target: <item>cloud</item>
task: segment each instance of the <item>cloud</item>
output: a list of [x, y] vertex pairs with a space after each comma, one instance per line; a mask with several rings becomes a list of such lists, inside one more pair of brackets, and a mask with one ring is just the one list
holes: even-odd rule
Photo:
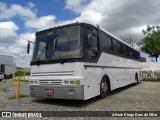
[[15, 31], [17, 31], [19, 28], [14, 22], [10, 21], [6, 22], [0, 22], [0, 29], [7, 29]]
[[55, 23], [56, 17], [53, 15], [47, 15], [49, 16], [45, 16], [37, 18], [31, 19], [27, 21], [26, 21], [25, 25], [27, 28], [31, 28], [38, 29], [38, 30], [47, 28], [52, 27]]
[[27, 32], [29, 33], [24, 33], [19, 35], [19, 37], [17, 41], [17, 43], [23, 47], [26, 47], [28, 39], [30, 41], [35, 41], [35, 33]]
[[80, 13], [83, 9], [85, 6], [85, 4], [86, 6], [89, 0], [66, 0], [66, 4], [65, 8], [73, 11], [77, 13]]
[[11, 43], [14, 43], [16, 38], [18, 37], [17, 33], [16, 32], [19, 28], [14, 22], [10, 21], [6, 22], [0, 22], [0, 43], [4, 45], [6, 44], [7, 45]]
[[[30, 54], [27, 54], [27, 42], [28, 40], [33, 41], [35, 41], [35, 33], [29, 32], [21, 34], [20, 33], [18, 40], [17, 38], [15, 45], [14, 43], [13, 47], [17, 46], [17, 50], [13, 51], [15, 52], [11, 54], [14, 54], [15, 58], [17, 62], [17, 65], [24, 67], [28, 66], [27, 67], [31, 64], [30, 63], [32, 57], [33, 49], [33, 45], [31, 45], [31, 49]], [[12, 49], [11, 47], [10, 49]]]
[[[48, 28], [54, 25], [55, 23], [56, 18], [54, 15], [50, 15], [39, 17], [36, 15], [37, 9], [36, 9], [34, 4], [31, 2], [28, 3], [27, 6], [23, 6], [16, 4], [14, 4], [10, 6], [8, 6], [4, 3], [0, 2], [0, 20], [2, 20], [6, 22], [0, 22], [0, 50], [1, 54], [11, 55], [14, 56], [15, 60], [16, 61], [18, 66], [29, 66], [29, 63], [31, 59], [31, 54], [28, 55], [26, 51], [27, 41], [28, 40], [35, 41], [35, 35], [34, 31], [36, 31], [42, 29]], [[34, 29], [32, 30], [33, 32], [27, 32], [18, 34], [17, 31], [22, 28], [19, 28], [13, 21], [5, 21], [8, 20], [9, 19], [10, 20], [15, 17], [17, 17], [17, 16], [23, 21], [26, 28], [28, 28], [28, 31], [30, 31], [30, 28]], [[32, 47], [31, 52], [32, 54], [33, 49]]]
[[[11, 44], [8, 46], [1, 46], [0, 44], [0, 48], [1, 54], [9, 55], [13, 56], [17, 65], [23, 67], [28, 67], [31, 60], [31, 58], [32, 54], [27, 54], [26, 47], [27, 49], [27, 40], [35, 41], [35, 33], [27, 32], [28, 33], [24, 33], [20, 34], [17, 38], [15, 38], [13, 43], [9, 43]], [[32, 45], [31, 52], [32, 53], [33, 51], [33, 47]]]
[[0, 2], [0, 19], [9, 19], [13, 17], [18, 16], [22, 18], [23, 19], [29, 19], [37, 17], [36, 16], [36, 15], [30, 8], [24, 7], [20, 5], [14, 4], [9, 7], [4, 3]]
[[35, 4], [31, 2], [29, 2], [28, 1], [27, 6], [31, 9], [35, 7]]
[[83, 0], [81, 0], [77, 3], [71, 3], [70, 4], [71, 0], [67, 0], [66, 3], [67, 8], [76, 13], [77, 13], [76, 7], [79, 3], [82, 9], [80, 11], [80, 16], [76, 18], [77, 20], [84, 21], [89, 21], [93, 23], [97, 24], [101, 26], [109, 31], [113, 33], [118, 33], [116, 32], [124, 31], [128, 32], [128, 30], [133, 29], [141, 28], [141, 27], [146, 25], [149, 24], [160, 24], [160, 18], [157, 16], [160, 16], [160, 1], [146, 0], [140, 0], [142, 1], [136, 0], [115, 0], [117, 1], [109, 0], [93, 0], [89, 1], [89, 3], [84, 5], [82, 4]]
[[14, 4], [9, 7], [4, 3], [0, 2], [0, 19], [10, 19], [16, 16], [18, 16], [23, 20], [26, 27], [27, 28], [32, 28], [38, 30], [36, 29], [40, 30], [38, 29], [43, 29], [53, 26], [55, 23], [56, 17], [54, 15], [50, 15], [39, 17], [36, 15], [37, 11], [36, 7], [35, 9], [34, 7], [35, 7], [34, 3], [31, 2], [27, 3], [27, 6], [23, 6], [16, 4]]
[[[115, 0], [117, 1], [111, 0], [65, 0], [66, 4], [64, 9], [70, 10], [72, 14], [78, 15], [78, 17], [69, 20], [61, 21], [57, 21], [55, 15], [51, 15], [39, 16], [37, 14], [38, 11], [34, 3], [30, 2], [26, 4], [26, 6], [19, 5], [17, 4], [13, 4], [9, 6], [7, 4], [0, 2], [0, 20], [6, 22], [0, 22], [0, 50], [1, 54], [13, 55], [16, 61], [18, 66], [29, 66], [29, 62], [31, 58], [31, 54], [26, 54], [26, 50], [27, 40], [35, 41], [35, 31], [48, 28], [60, 24], [65, 24], [78, 21], [88, 21], [95, 24], [99, 25], [110, 32], [119, 36], [126, 36], [130, 35], [137, 39], [139, 39], [143, 37], [141, 30], [146, 28], [144, 27], [149, 24], [152, 25], [160, 25], [160, 17], [159, 19], [160, 13], [160, 0], [155, 1], [151, 0]], [[27, 31], [23, 33], [17, 33], [23, 28], [19, 28], [11, 19], [18, 16], [21, 19]], [[32, 32], [29, 32], [31, 28]]]

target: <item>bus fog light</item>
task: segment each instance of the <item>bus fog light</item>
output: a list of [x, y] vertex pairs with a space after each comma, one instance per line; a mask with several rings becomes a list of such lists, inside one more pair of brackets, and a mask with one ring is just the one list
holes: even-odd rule
[[38, 81], [34, 81], [34, 84], [38, 84]]
[[34, 81], [30, 81], [30, 84], [34, 84]]
[[74, 84], [74, 81], [70, 81], [70, 84]]
[[73, 90], [69, 90], [69, 93], [67, 94], [75, 94], [75, 91]]
[[64, 84], [68, 84], [68, 81], [64, 81]]
[[78, 85], [80, 85], [80, 80], [75, 80], [75, 84]]

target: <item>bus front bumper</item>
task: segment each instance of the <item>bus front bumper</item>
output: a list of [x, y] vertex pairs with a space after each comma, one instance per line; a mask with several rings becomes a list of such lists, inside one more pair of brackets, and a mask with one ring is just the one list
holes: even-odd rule
[[[84, 86], [82, 85], [76, 86], [78, 85], [66, 86], [52, 86], [36, 85], [30, 85], [30, 95], [33, 97], [47, 98], [58, 99], [64, 99], [79, 100], [84, 100]], [[52, 93], [45, 92], [47, 91], [50, 90], [51, 92]]]

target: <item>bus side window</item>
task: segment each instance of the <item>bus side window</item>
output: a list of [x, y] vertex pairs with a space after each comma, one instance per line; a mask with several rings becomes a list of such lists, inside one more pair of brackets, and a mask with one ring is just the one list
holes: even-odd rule
[[101, 33], [101, 49], [105, 51], [112, 51], [112, 39], [106, 34], [102, 32]]
[[90, 58], [95, 58], [97, 56], [98, 50], [98, 37], [92, 34], [88, 33], [87, 36], [87, 40], [86, 44], [88, 45], [86, 45], [88, 52], [89, 59]]
[[121, 50], [120, 47], [121, 49], [120, 42], [115, 39], [113, 39], [113, 52], [117, 54], [120, 54], [121, 52]]
[[131, 48], [128, 48], [128, 55], [131, 59], [132, 57], [133, 52]]
[[108, 43], [107, 47], [109, 51], [112, 51], [113, 50], [112, 39], [109, 37], [107, 37], [107, 43]]
[[138, 51], [136, 55], [137, 59], [140, 59], [140, 53]]
[[128, 54], [127, 46], [123, 44], [121, 44], [121, 54], [122, 52], [123, 56], [127, 56]]
[[97, 28], [96, 30], [93, 26], [89, 25], [85, 25], [85, 29], [97, 35], [98, 35], [98, 33]]

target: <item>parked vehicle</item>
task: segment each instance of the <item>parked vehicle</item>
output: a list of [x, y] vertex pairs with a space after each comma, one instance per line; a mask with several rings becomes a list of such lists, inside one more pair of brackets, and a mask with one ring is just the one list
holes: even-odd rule
[[16, 69], [16, 66], [14, 65], [14, 61], [12, 56], [4, 55], [0, 55], [0, 72], [4, 74], [4, 79], [11, 79], [12, 78], [14, 73], [15, 73]]
[[[110, 91], [133, 83], [137, 83], [141, 78], [140, 52], [135, 49], [131, 46], [99, 26], [86, 23], [78, 23], [68, 24], [37, 32], [36, 37], [35, 46], [31, 63], [30, 90], [31, 96], [38, 97], [58, 99], [86, 100], [98, 96], [104, 98], [108, 95]], [[30, 43], [28, 43], [27, 51], [29, 54]]]
[[0, 83], [4, 78], [4, 74], [0, 72]]

